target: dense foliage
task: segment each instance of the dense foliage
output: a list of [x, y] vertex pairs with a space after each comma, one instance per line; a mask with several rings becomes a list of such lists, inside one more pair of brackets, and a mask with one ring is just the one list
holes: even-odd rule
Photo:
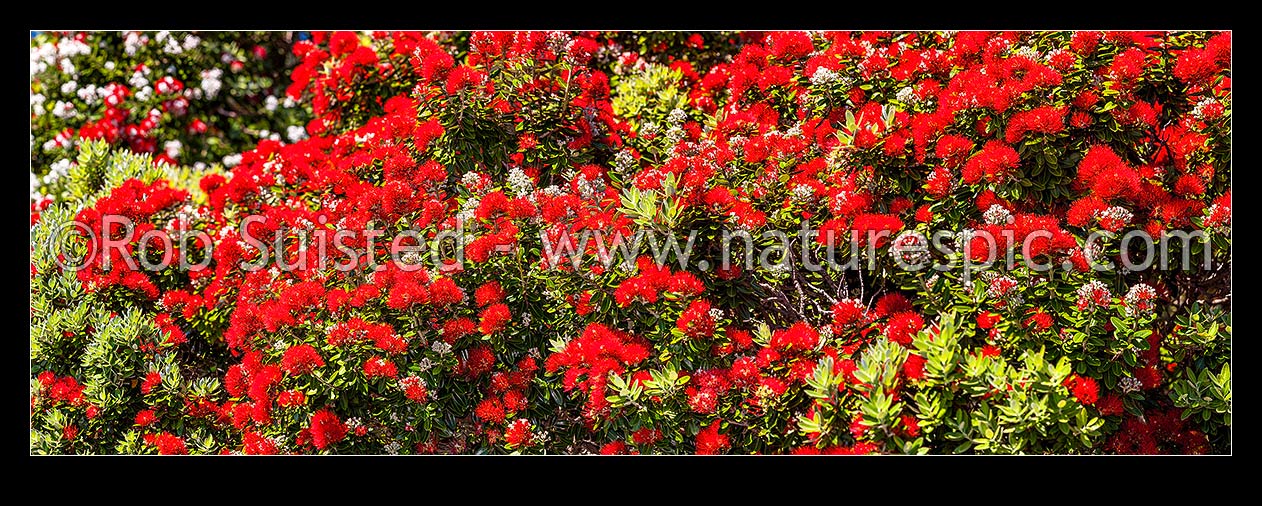
[[283, 96], [295, 61], [290, 51], [294, 35], [281, 32], [45, 32], [31, 37], [31, 192], [36, 195], [54, 195], [62, 190], [63, 179], [76, 155], [76, 146], [85, 140], [99, 140], [140, 153], [150, 153], [160, 162], [201, 167], [218, 164], [233, 166], [241, 152], [251, 148], [261, 139], [296, 141], [307, 136], [301, 127], [307, 120], [305, 109]]
[[[159, 165], [144, 148], [121, 152], [96, 135], [41, 155], [38, 145], [64, 126], [33, 112], [33, 173], [51, 157], [73, 156], [60, 183], [37, 198], [32, 216], [31, 449], [39, 453], [1058, 453], [1230, 453], [1231, 35], [1205, 32], [716, 33], [480, 32], [476, 33], [334, 32], [292, 38], [292, 67], [283, 92], [310, 135], [243, 141], [251, 130], [290, 121], [255, 101], [216, 127], [226, 142], [197, 144], [173, 132], [195, 156]], [[1144, 253], [1121, 239], [1130, 230], [1144, 231], [1169, 248], [1175, 267], [1127, 270], [1119, 265]], [[34, 64], [43, 39], [32, 41], [32, 94], [58, 82]], [[166, 248], [195, 267], [145, 270]], [[238, 164], [188, 167], [194, 160], [213, 162], [241, 148]], [[724, 252], [752, 255], [753, 265], [724, 265]], [[995, 240], [999, 262], [982, 269], [989, 253], [983, 231]], [[1206, 241], [1162, 241], [1176, 233], [1202, 232]], [[104, 250], [77, 270], [57, 263]], [[928, 259], [954, 266], [944, 270], [905, 268]], [[923, 249], [938, 230], [948, 231], [939, 248]], [[110, 216], [126, 216], [136, 227], [108, 226]], [[810, 268], [832, 252], [842, 265]], [[167, 231], [172, 245], [143, 234]]]

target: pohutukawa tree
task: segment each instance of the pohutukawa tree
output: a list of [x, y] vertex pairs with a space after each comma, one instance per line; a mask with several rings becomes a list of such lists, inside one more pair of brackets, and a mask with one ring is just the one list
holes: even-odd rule
[[[33, 174], [64, 154], [63, 175], [32, 202], [31, 449], [40, 453], [829, 453], [1230, 453], [1231, 35], [1201, 32], [765, 32], [761, 33], [337, 32], [266, 36], [287, 46], [255, 44], [253, 35], [218, 34], [219, 43], [291, 67], [236, 103], [238, 115], [217, 118], [223, 139], [303, 116], [302, 134], [218, 144], [181, 125], [161, 134], [184, 146], [199, 146], [196, 157], [159, 156], [87, 130], [130, 124], [106, 116], [75, 125], [76, 142], [59, 144], [66, 106], [32, 114], [34, 140], [53, 139], [53, 150], [33, 155]], [[48, 76], [61, 56], [105, 35], [44, 34], [32, 43], [33, 94], [65, 82]], [[198, 65], [176, 59], [166, 68], [131, 71], [174, 100], [186, 97]], [[119, 65], [99, 45], [77, 75], [113, 80]], [[188, 36], [125, 35], [124, 54], [138, 37], [187, 50]], [[272, 101], [295, 104], [279, 121]], [[169, 108], [152, 117], [168, 126]]]

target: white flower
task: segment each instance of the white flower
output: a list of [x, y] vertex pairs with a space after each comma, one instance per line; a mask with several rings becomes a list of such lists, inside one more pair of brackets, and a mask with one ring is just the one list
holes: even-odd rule
[[88, 105], [93, 105], [99, 100], [98, 89], [95, 85], [89, 84], [80, 88], [76, 91], [76, 95]]
[[804, 185], [796, 185], [791, 191], [792, 200], [799, 202], [808, 202], [814, 198], [814, 191], [810, 186]]
[[142, 72], [136, 70], [128, 80], [130, 86], [137, 89], [145, 87], [149, 84], [148, 80]]
[[895, 98], [901, 102], [909, 104], [915, 102], [916, 99], [914, 91], [910, 86], [901, 88], [896, 94]]
[[286, 130], [286, 136], [292, 144], [307, 138], [308, 136], [303, 126], [299, 125], [289, 125]]
[[223, 165], [229, 168], [233, 167], [241, 163], [242, 159], [242, 154], [232, 154], [226, 155], [223, 159]]
[[183, 52], [183, 47], [173, 38], [167, 38], [163, 47], [163, 51], [168, 54], [179, 54]]
[[50, 184], [68, 175], [68, 171], [72, 164], [72, 162], [68, 159], [63, 158], [50, 165], [50, 171], [44, 176], [43, 181], [46, 184]]
[[680, 125], [684, 123], [688, 118], [686, 113], [683, 109], [676, 108], [671, 111], [668, 116], [667, 121], [672, 125]]
[[186, 35], [183, 41], [182, 46], [184, 50], [192, 50], [200, 44], [201, 40], [200, 38], [194, 35], [188, 34], [190, 35]]
[[57, 101], [54, 106], [53, 112], [54, 116], [64, 119], [75, 117], [78, 113], [75, 109], [75, 104], [61, 101]]
[[666, 131], [665, 135], [669, 141], [673, 143], [677, 143], [686, 136], [686, 132], [682, 128], [678, 126], [672, 126]]
[[215, 68], [201, 71], [201, 81], [199, 87], [207, 98], [214, 98], [218, 93], [222, 87], [222, 83], [220, 79], [222, 75], [222, 70]]
[[58, 57], [64, 58], [68, 58], [80, 55], [86, 55], [91, 53], [91, 47], [85, 43], [74, 39], [63, 39], [57, 43], [56, 49]]
[[444, 355], [451, 352], [451, 345], [443, 341], [435, 341], [432, 346], [432, 350], [440, 355]]
[[525, 196], [530, 195], [533, 191], [533, 184], [531, 180], [520, 167], [514, 167], [510, 169], [507, 180], [510, 187], [517, 196]]
[[30, 95], [30, 104], [33, 114], [38, 117], [44, 113], [44, 105], [46, 98], [41, 94], [36, 93]]
[[62, 84], [60, 88], [63, 94], [69, 94], [75, 92], [78, 86], [75, 80], [71, 80]]
[[268, 95], [265, 100], [265, 109], [270, 112], [273, 111], [278, 107], [279, 103], [278, 99], [274, 96]]
[[815, 86], [825, 86], [837, 81], [840, 77], [838, 74], [830, 69], [821, 66], [817, 68], [814, 74], [810, 78], [811, 84]]
[[996, 225], [1003, 225], [1011, 223], [1013, 218], [1010, 212], [1003, 207], [997, 204], [993, 204], [983, 214], [983, 218], [987, 224]]
[[631, 151], [624, 148], [615, 155], [614, 164], [614, 168], [621, 173], [628, 173], [634, 166], [636, 161]]
[[164, 143], [164, 151], [168, 157], [173, 158], [178, 158], [182, 150], [182, 143], [178, 140], [172, 140]]

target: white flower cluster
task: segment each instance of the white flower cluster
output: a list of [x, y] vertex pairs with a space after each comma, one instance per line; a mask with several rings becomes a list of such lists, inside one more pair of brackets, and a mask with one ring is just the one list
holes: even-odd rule
[[232, 154], [224, 156], [222, 161], [224, 166], [228, 168], [234, 167], [240, 164], [243, 158], [241, 154]]
[[401, 449], [403, 445], [397, 440], [393, 440], [385, 445], [383, 449], [390, 455], [397, 455]]
[[895, 94], [895, 98], [899, 101], [905, 104], [914, 104], [917, 100], [914, 89], [910, 86], [906, 86], [901, 89]]
[[433, 364], [431, 360], [427, 357], [420, 360], [416, 365], [421, 373], [425, 372], [432, 368]]
[[93, 105], [105, 95], [105, 90], [102, 88], [98, 88], [93, 84], [89, 84], [79, 88], [76, 92], [76, 95], [87, 105]]
[[441, 341], [436, 341], [432, 344], [431, 349], [440, 355], [444, 355], [450, 353], [452, 349], [451, 345], [445, 342], [440, 340]]
[[178, 140], [172, 140], [164, 143], [164, 153], [169, 157], [173, 159], [178, 158], [182, 151], [182, 143]]
[[983, 214], [983, 218], [987, 224], [996, 225], [1003, 225], [1013, 223], [1013, 217], [1007, 209], [997, 204], [992, 204]]
[[841, 77], [839, 74], [832, 70], [822, 66], [817, 68], [810, 78], [810, 83], [814, 86], [828, 86], [838, 81]]
[[49, 172], [43, 176], [43, 184], [50, 184], [68, 175], [68, 171], [72, 164], [71, 160], [63, 158], [52, 164], [51, 163]]
[[509, 171], [507, 181], [513, 193], [517, 196], [533, 197], [533, 182], [520, 167], [512, 167]]
[[797, 202], [810, 202], [814, 197], [814, 192], [812, 188], [806, 185], [796, 185], [791, 191], [791, 198]]
[[1106, 219], [1110, 219], [1118, 221], [1122, 223], [1129, 223], [1133, 217], [1133, 213], [1123, 207], [1118, 206], [1114, 206], [1098, 212], [1098, 218], [1102, 220]]
[[1138, 391], [1142, 389], [1142, 383], [1138, 378], [1130, 377], [1125, 377], [1120, 379], [1119, 386], [1124, 393], [1130, 393]]
[[624, 148], [615, 155], [614, 162], [614, 168], [617, 172], [625, 174], [630, 173], [633, 168], [635, 167], [636, 161], [632, 152], [628, 149]]
[[1029, 58], [1034, 61], [1040, 60], [1040, 56], [1039, 52], [1035, 49], [1031, 47], [1027, 46], [1022, 46], [1011, 51], [1011, 56], [1024, 56]]
[[55, 64], [57, 53], [57, 48], [54, 44], [46, 43], [30, 49], [30, 75], [33, 76], [39, 73], [46, 71], [48, 66]]
[[461, 176], [461, 183], [466, 187], [475, 193], [479, 193], [478, 190], [483, 186], [482, 177], [478, 172], [467, 172]]
[[547, 43], [550, 50], [554, 53], [562, 53], [570, 41], [570, 36], [564, 32], [560, 31], [552, 31], [547, 33]]
[[681, 125], [686, 122], [688, 118], [687, 113], [683, 110], [678, 108], [674, 108], [668, 115], [667, 120], [670, 125]]
[[473, 224], [476, 211], [480, 204], [480, 199], [477, 197], [469, 197], [462, 205], [457, 215], [458, 220], [465, 223]]
[[59, 100], [55, 104], [53, 110], [53, 115], [59, 118], [65, 119], [77, 116], [77, 111], [73, 102], [64, 102]]
[[33, 116], [40, 117], [44, 112], [44, 104], [46, 99], [42, 94], [32, 93], [30, 96], [30, 105]]
[[223, 73], [221, 69], [215, 68], [205, 70], [200, 73], [201, 79], [199, 90], [203, 93], [206, 98], [212, 99], [216, 97], [222, 86], [221, 78]]
[[286, 130], [286, 136], [290, 143], [296, 143], [309, 137], [304, 127], [300, 125], [289, 125]]
[[601, 180], [590, 180], [581, 174], [575, 176], [575, 184], [581, 197], [585, 200], [591, 201], [596, 200], [599, 194], [604, 192], [605, 188], [605, 183]]
[[672, 143], [676, 143], [686, 137], [686, 133], [682, 127], [678, 126], [671, 126], [665, 133], [666, 138]]
[[149, 40], [147, 36], [143, 35], [139, 32], [127, 32], [124, 41], [124, 48], [127, 55], [134, 56], [140, 47], [146, 44]]
[[270, 95], [266, 97], [264, 104], [267, 111], [271, 112], [276, 110], [279, 104], [279, 100], [273, 95]]

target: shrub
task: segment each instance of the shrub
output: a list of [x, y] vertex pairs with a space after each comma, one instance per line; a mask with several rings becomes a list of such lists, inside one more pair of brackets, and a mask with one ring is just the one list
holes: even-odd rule
[[[613, 52], [640, 34], [512, 32], [445, 34], [336, 32], [299, 41], [290, 98], [312, 103], [311, 139], [258, 142], [230, 172], [188, 173], [86, 143], [68, 185], [76, 196], [33, 215], [32, 450], [41, 452], [276, 453], [1213, 453], [1230, 452], [1230, 35], [1193, 32], [807, 33], [718, 34], [690, 53], [655, 44], [651, 58]], [[43, 240], [74, 217], [92, 225], [124, 213], [137, 227], [108, 236], [129, 246], [76, 272], [59, 270]], [[210, 238], [206, 266], [149, 272], [124, 265], [162, 248], [140, 234], [151, 228]], [[1097, 270], [1092, 265], [1138, 258], [1122, 234], [1134, 228], [1159, 238], [1197, 230], [1207, 241], [1168, 241], [1170, 257], [1210, 258], [1185, 268]], [[173, 241], [175, 257], [203, 261], [198, 243]], [[105, 235], [69, 234], [64, 241], [103, 249]], [[725, 266], [724, 252], [753, 263]], [[933, 261], [951, 269], [913, 268]]]

